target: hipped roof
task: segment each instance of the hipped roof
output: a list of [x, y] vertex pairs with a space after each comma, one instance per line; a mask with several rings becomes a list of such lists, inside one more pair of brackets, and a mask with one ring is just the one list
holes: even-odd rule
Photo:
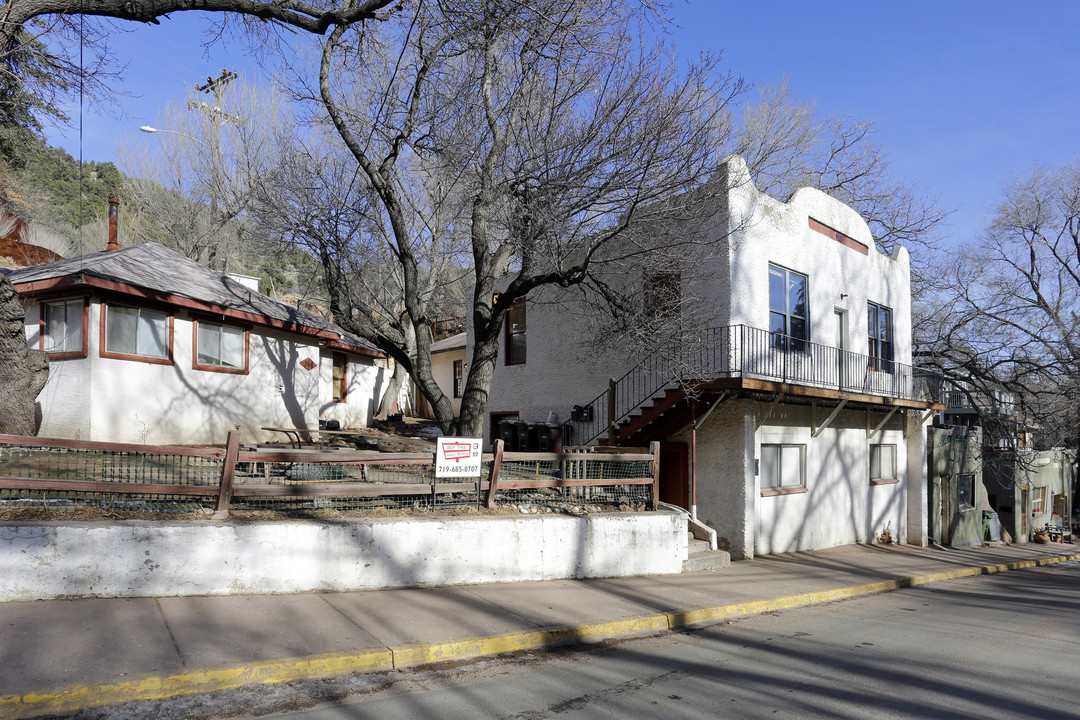
[[28, 268], [8, 272], [9, 278], [22, 296], [50, 295], [90, 288], [136, 297], [261, 325], [323, 338], [332, 346], [372, 356], [383, 356], [373, 345], [309, 311], [272, 299], [157, 243], [146, 243], [121, 248], [113, 251], [101, 251]]

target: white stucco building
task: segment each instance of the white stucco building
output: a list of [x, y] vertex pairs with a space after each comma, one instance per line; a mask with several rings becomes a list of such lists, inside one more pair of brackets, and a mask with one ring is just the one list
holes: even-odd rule
[[[464, 331], [441, 339], [432, 343], [430, 349], [432, 375], [436, 383], [444, 394], [450, 400], [455, 418], [459, 417], [467, 370], [466, 358], [467, 354], [467, 336]], [[429, 403], [416, 385], [412, 383], [412, 406], [420, 417], [434, 418], [434, 414]]]
[[[889, 256], [879, 251], [865, 221], [853, 209], [815, 189], [800, 189], [785, 203], [757, 190], [741, 158], [729, 158], [700, 217], [681, 226], [710, 249], [628, 280], [693, 299], [694, 321], [684, 331], [677, 362], [605, 352], [570, 355], [575, 323], [551, 296], [530, 301], [507, 323], [505, 348], [490, 392], [491, 421], [516, 416], [534, 423], [555, 412], [561, 421], [575, 416], [573, 442], [642, 445], [657, 439], [663, 442], [661, 499], [695, 510], [700, 520], [713, 527], [734, 558], [878, 541], [926, 543], [926, 426], [939, 402], [940, 382], [911, 366], [910, 261], [903, 247]], [[610, 406], [615, 430], [608, 434]]]
[[229, 430], [239, 430], [244, 442], [284, 438], [262, 427], [318, 429], [320, 420], [337, 420], [344, 429], [366, 426], [390, 377], [386, 359], [369, 344], [310, 312], [267, 298], [256, 290], [154, 243], [93, 253], [8, 273], [27, 309], [26, 333], [30, 346], [49, 352], [50, 379], [38, 398], [41, 419], [39, 436], [100, 441], [164, 444], [222, 444]]

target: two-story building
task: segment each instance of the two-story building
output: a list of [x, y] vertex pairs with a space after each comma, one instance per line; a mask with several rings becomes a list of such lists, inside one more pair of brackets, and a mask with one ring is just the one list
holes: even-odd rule
[[903, 247], [889, 255], [879, 252], [866, 222], [851, 208], [816, 189], [802, 188], [785, 203], [757, 190], [741, 157], [726, 162], [700, 218], [686, 225], [710, 251], [682, 262], [668, 260], [661, 279], [642, 269], [642, 293], [661, 284], [667, 292], [688, 293], [683, 304], [693, 303], [694, 321], [671, 335], [672, 349], [662, 357], [604, 352], [567, 357], [575, 324], [555, 297], [529, 298], [507, 317], [505, 350], [490, 390], [491, 434], [501, 419], [541, 420], [553, 413], [561, 420], [573, 418], [573, 443], [639, 446], [655, 440], [663, 441], [661, 498], [689, 509], [716, 532], [734, 558], [879, 541], [927, 543], [926, 427], [934, 410], [939, 410], [940, 379], [912, 367], [909, 258]]

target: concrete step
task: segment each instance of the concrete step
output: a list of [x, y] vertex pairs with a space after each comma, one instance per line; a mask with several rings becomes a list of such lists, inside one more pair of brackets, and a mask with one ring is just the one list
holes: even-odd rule
[[694, 572], [708, 570], [717, 570], [731, 566], [730, 553], [721, 550], [711, 551], [709, 541], [694, 538], [692, 533], [688, 533], [688, 556], [683, 565], [683, 572]]
[[683, 572], [695, 572], [709, 570], [719, 570], [731, 566], [730, 552], [719, 550], [715, 551], [709, 550], [704, 551], [689, 555], [683, 563]]

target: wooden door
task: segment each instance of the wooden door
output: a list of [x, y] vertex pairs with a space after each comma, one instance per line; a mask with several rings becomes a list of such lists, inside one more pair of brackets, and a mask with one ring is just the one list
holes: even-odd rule
[[660, 460], [659, 497], [660, 501], [689, 510], [689, 449], [687, 443], [662, 442], [660, 446]]

